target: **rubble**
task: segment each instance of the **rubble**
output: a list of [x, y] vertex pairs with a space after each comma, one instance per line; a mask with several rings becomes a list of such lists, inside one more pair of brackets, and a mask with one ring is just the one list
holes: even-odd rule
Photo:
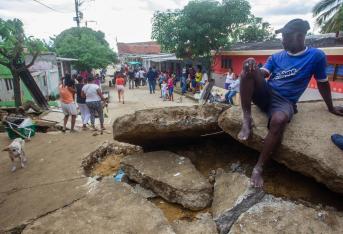
[[339, 212], [326, 210], [319, 210], [289, 201], [286, 201], [279, 198], [275, 198], [271, 196], [266, 196], [266, 198], [261, 202], [253, 206], [246, 212], [242, 214], [232, 227], [229, 233], [231, 234], [254, 233], [259, 233], [263, 234], [270, 233], [325, 233], [329, 234], [341, 233], [343, 229], [343, 214]]
[[212, 198], [212, 187], [208, 181], [199, 173], [189, 159], [167, 151], [157, 151], [142, 154], [130, 155], [124, 158], [121, 163], [123, 169], [130, 179], [140, 184], [144, 187], [150, 189], [155, 193], [170, 202], [176, 203], [180, 204], [186, 208], [193, 210], [200, 210], [210, 205]]
[[77, 201], [67, 207], [58, 210], [39, 219], [26, 227], [23, 231], [24, 234], [35, 233], [126, 233], [158, 233], [173, 234], [174, 232], [172, 228], [168, 223], [161, 210], [157, 208], [150, 202], [133, 191], [131, 187], [124, 183], [115, 183], [111, 177], [109, 177], [98, 183], [96, 188], [89, 192], [84, 198]]
[[220, 172], [222, 173], [217, 173], [216, 180], [214, 187], [214, 195], [213, 199], [212, 208], [213, 217], [217, 225], [218, 230], [222, 233], [227, 233], [230, 229], [232, 225], [242, 213], [246, 212], [249, 208], [258, 202], [263, 198], [264, 194], [263, 190], [256, 190], [250, 187], [250, 182], [249, 178], [242, 174], [238, 173], [230, 173]]

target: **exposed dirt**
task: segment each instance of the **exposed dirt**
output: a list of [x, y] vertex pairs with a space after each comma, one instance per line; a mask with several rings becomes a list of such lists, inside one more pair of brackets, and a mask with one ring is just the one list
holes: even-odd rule
[[102, 176], [109, 176], [114, 174], [119, 170], [120, 166], [120, 163], [121, 159], [125, 156], [122, 154], [120, 155], [110, 155], [105, 158], [105, 159], [95, 166], [95, 167], [91, 173], [91, 176], [97, 176], [95, 175]]

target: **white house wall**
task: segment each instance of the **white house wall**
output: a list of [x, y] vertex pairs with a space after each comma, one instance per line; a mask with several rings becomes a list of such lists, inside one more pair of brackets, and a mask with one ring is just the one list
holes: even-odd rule
[[[0, 77], [0, 101], [12, 101], [13, 99], [13, 82], [12, 85], [12, 89], [9, 89], [8, 91], [6, 84], [6, 79], [1, 79]], [[7, 78], [7, 82], [12, 82], [12, 80], [8, 79]]]

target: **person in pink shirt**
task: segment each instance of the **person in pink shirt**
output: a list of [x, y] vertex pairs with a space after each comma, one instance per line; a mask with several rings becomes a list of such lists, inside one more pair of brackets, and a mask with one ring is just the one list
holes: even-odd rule
[[173, 77], [169, 75], [168, 77], [167, 86], [168, 86], [169, 98], [170, 101], [173, 101], [174, 83]]

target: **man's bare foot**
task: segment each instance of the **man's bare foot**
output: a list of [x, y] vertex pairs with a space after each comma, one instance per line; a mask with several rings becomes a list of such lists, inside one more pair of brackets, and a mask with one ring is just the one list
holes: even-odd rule
[[251, 134], [252, 122], [251, 118], [247, 119], [244, 119], [243, 122], [241, 129], [238, 135], [238, 139], [242, 141], [244, 141], [248, 140]]
[[263, 183], [262, 172], [263, 171], [261, 167], [255, 167], [253, 170], [251, 177], [250, 184], [252, 187], [257, 188], [261, 188], [263, 187]]

